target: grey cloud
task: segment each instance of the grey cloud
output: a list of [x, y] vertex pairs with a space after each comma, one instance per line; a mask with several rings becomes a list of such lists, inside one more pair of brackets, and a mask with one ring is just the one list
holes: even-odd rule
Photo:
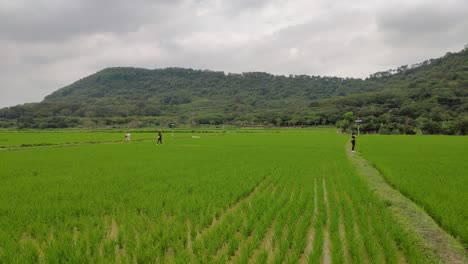
[[396, 32], [399, 34], [406, 36], [411, 36], [415, 34], [421, 34], [437, 32], [449, 30], [453, 27], [465, 21], [468, 14], [468, 2], [462, 1], [460, 5], [452, 6], [449, 4], [440, 2], [438, 5], [426, 5], [416, 6], [409, 9], [402, 9], [394, 8], [381, 14], [377, 20], [378, 24], [382, 31]]
[[468, 2], [464, 0], [449, 0], [442, 2], [434, 0], [416, 1], [396, 0], [391, 2], [383, 0], [357, 0], [352, 2], [345, 0], [297, 0], [293, 1], [273, 0], [241, 0], [237, 1], [223, 0], [140, 0], [132, 1], [116, 0], [26, 0], [0, 1], [0, 107], [39, 100], [55, 90], [106, 67], [117, 66], [130, 66], [150, 68], [157, 68], [177, 66], [233, 72], [262, 71], [280, 74], [336, 75], [346, 77], [365, 77], [374, 72], [413, 63], [440, 56], [446, 52], [460, 50], [467, 41], [468, 23]]
[[460, 50], [468, 41], [467, 37], [468, 29], [468, 2], [463, 0], [450, 0], [446, 1], [430, 1], [402, 9], [397, 7], [381, 10], [377, 13], [376, 24], [378, 31], [375, 35], [384, 43], [387, 51], [387, 63], [393, 67], [401, 65], [418, 63], [427, 59], [441, 56], [447, 52]]
[[22, 5], [11, 8], [0, 6], [0, 38], [27, 41], [55, 41], [80, 34], [90, 34], [98, 32], [107, 32], [122, 33], [132, 31], [137, 31], [141, 25], [149, 22], [154, 23], [169, 19], [171, 15], [175, 13], [176, 7], [181, 2], [177, 0], [171, 1], [162, 1], [140, 0], [133, 1], [115, 0], [103, 0], [95, 1], [91, 0], [71, 1], [64, 1], [58, 5], [55, 1], [37, 0], [39, 1], [26, 2]]
[[275, 1], [263, 0], [258, 0], [254, 1], [250, 0], [240, 0], [232, 1], [228, 0], [223, 2], [225, 2], [225, 7], [224, 9], [231, 13], [235, 14], [240, 12], [251, 11], [257, 10], [263, 8]]
[[414, 45], [445, 46], [450, 43], [457, 43], [459, 46], [459, 41], [467, 41], [466, 36], [468, 32], [468, 1], [456, 1], [438, 2], [434, 2], [425, 5], [421, 4], [407, 9], [402, 9], [394, 8], [380, 13], [376, 20], [380, 33], [384, 40], [396, 45]]
[[372, 60], [379, 56], [368, 58], [369, 50], [373, 50], [377, 43], [372, 37], [367, 35], [372, 28], [372, 21], [363, 10], [343, 10], [339, 8], [313, 17], [303, 24], [287, 27], [264, 39], [254, 45], [245, 56], [246, 61], [252, 57], [270, 71], [279, 74], [312, 74], [350, 76], [365, 76], [370, 73], [370, 67], [365, 67], [366, 64], [373, 64]]

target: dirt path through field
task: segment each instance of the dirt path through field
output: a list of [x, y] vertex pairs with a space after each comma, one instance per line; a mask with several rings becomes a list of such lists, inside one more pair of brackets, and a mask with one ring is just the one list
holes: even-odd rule
[[397, 190], [392, 188], [385, 180], [382, 174], [376, 169], [366, 160], [356, 152], [352, 152], [346, 149], [346, 153], [351, 161], [356, 167], [359, 173], [366, 178], [372, 191], [378, 195], [388, 206], [395, 220], [408, 232], [415, 235], [420, 245], [428, 256], [434, 260], [442, 261], [444, 263], [468, 263], [467, 256], [467, 252], [459, 242], [440, 228], [434, 220], [423, 210], [402, 194]]

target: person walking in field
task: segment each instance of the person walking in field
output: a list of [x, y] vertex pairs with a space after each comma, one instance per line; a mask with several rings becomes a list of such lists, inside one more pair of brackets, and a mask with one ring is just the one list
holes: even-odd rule
[[352, 147], [352, 152], [355, 152], [355, 149], [356, 137], [354, 133], [352, 133], [351, 141]]
[[130, 142], [131, 138], [131, 134], [128, 130], [127, 133], [125, 135], [125, 140], [128, 142]]
[[162, 146], [162, 135], [161, 131], [158, 131], [157, 143], [158, 145], [161, 144]]

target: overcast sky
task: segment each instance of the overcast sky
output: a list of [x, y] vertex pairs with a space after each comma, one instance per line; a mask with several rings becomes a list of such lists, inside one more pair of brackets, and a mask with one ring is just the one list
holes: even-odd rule
[[449, 51], [460, 51], [468, 41], [468, 0], [279, 0], [44, 0], [0, 0], [0, 107], [39, 101], [52, 92], [79, 79], [107, 67], [126, 66], [149, 68], [179, 67], [218, 70], [229, 72], [263, 71], [275, 74], [285, 74], [332, 75], [344, 77], [366, 77], [371, 73], [442, 56]]

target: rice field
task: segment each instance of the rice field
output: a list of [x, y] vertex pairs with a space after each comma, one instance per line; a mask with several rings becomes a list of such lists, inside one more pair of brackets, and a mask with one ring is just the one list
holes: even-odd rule
[[[152, 139], [124, 143], [122, 134], [118, 134], [120, 142], [59, 147], [6, 149], [0, 151], [0, 263], [60, 262], [81, 263], [95, 262], [102, 263], [327, 263], [426, 263], [431, 262], [418, 246], [411, 234], [406, 233], [392, 218], [386, 204], [376, 197], [348, 159], [343, 147], [349, 140], [347, 136], [320, 130], [295, 130], [284, 132], [231, 133], [208, 134], [193, 139], [189, 133], [177, 135], [173, 138], [166, 134], [164, 145], [157, 146]], [[80, 135], [86, 142], [89, 136], [84, 132]], [[24, 142], [41, 142], [24, 137]], [[1, 135], [8, 140], [8, 131]], [[89, 133], [93, 140], [99, 136]]]
[[[79, 131], [75, 130], [51, 131], [38, 131], [34, 130], [26, 131], [16, 131], [0, 130], [0, 148], [23, 147], [32, 147], [49, 146], [67, 144], [74, 144], [112, 142], [120, 142], [124, 139], [125, 131]], [[133, 132], [131, 139], [135, 141], [154, 139], [155, 137], [155, 132], [137, 131], [139, 132]]]
[[427, 212], [446, 230], [463, 243], [465, 248], [468, 248], [468, 137], [444, 136], [365, 136], [360, 138], [361, 146], [360, 150], [364, 156], [376, 166], [390, 183], [401, 192], [414, 201]]

